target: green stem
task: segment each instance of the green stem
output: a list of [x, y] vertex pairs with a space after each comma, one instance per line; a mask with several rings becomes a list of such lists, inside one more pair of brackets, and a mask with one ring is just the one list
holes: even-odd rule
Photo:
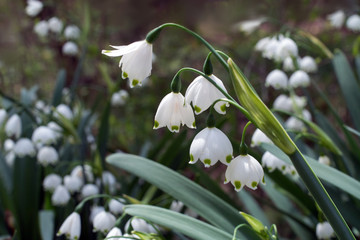
[[292, 154], [289, 154], [289, 156], [298, 173], [304, 182], [308, 189], [323, 212], [329, 222], [333, 228], [338, 238], [346, 240], [355, 239], [352, 233], [344, 219], [329, 195], [323, 186], [319, 179], [315, 174], [307, 162], [305, 158], [298, 149]]
[[247, 127], [253, 122], [250, 121], [244, 126], [241, 140], [241, 145], [244, 144]]
[[181, 25], [174, 23], [166, 23], [161, 25], [155, 29], [150, 32], [152, 32], [155, 30], [159, 31], [164, 28], [167, 27], [175, 27], [185, 31], [186, 32], [190, 34], [197, 39], [206, 46], [219, 61], [223, 66], [225, 69], [229, 71], [229, 67], [227, 63], [220, 55], [210, 43], [208, 42], [198, 34], [195, 32]]
[[98, 194], [96, 195], [90, 196], [82, 200], [76, 207], [74, 211], [76, 212], [80, 212], [82, 209], [85, 203], [90, 200], [97, 198], [106, 198], [113, 199], [121, 203], [122, 203], [117, 197], [106, 194]]

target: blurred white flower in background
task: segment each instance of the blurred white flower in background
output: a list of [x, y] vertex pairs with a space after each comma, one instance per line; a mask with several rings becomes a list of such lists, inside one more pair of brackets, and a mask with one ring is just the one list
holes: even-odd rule
[[287, 89], [288, 83], [288, 78], [286, 74], [282, 71], [278, 69], [275, 69], [268, 74], [265, 81], [265, 86], [267, 87], [271, 86], [276, 89]]
[[325, 155], [320, 155], [318, 159], [319, 163], [330, 166], [331, 162], [329, 157]]
[[[112, 228], [106, 236], [106, 238], [112, 239], [114, 240], [116, 240], [125, 239], [118, 236], [122, 236], [122, 233], [120, 229], [116, 227], [115, 227], [113, 228]], [[115, 237], [120, 237], [118, 238], [113, 238]]]
[[5, 125], [5, 131], [7, 136], [10, 137], [19, 138], [21, 134], [22, 130], [22, 126], [21, 119], [18, 114], [13, 114], [7, 121]]
[[70, 175], [66, 175], [63, 180], [64, 180], [64, 186], [68, 189], [70, 193], [78, 192], [80, 191], [82, 186], [83, 186], [83, 180], [75, 176]]
[[131, 218], [125, 225], [124, 229], [125, 229], [126, 232], [129, 228], [130, 226], [130, 224], [134, 231], [135, 231], [147, 233], [157, 233], [153, 226], [148, 223], [143, 219], [137, 218]]
[[75, 176], [79, 178], [83, 181], [84, 179], [84, 172], [85, 170], [85, 176], [87, 181], [89, 182], [93, 182], [94, 180], [94, 176], [92, 171], [92, 167], [89, 165], [85, 164], [84, 167], [84, 171], [83, 172], [83, 167], [81, 165], [75, 166], [71, 173], [72, 176]]
[[59, 114], [68, 119], [68, 120], [72, 120], [73, 118], [73, 113], [69, 106], [68, 106], [64, 104], [61, 104], [57, 106], [56, 109], [54, 116], [57, 117], [59, 117]]
[[292, 88], [303, 87], [308, 87], [310, 84], [310, 78], [308, 74], [304, 71], [302, 70], [298, 70], [292, 74], [289, 79], [289, 84]]
[[51, 201], [54, 206], [63, 206], [67, 204], [69, 202], [70, 198], [71, 197], [69, 192], [66, 187], [62, 185], [58, 185], [52, 195], [51, 200]]
[[356, 14], [353, 15], [352, 15], [347, 19], [346, 23], [346, 27], [350, 30], [354, 31], [355, 32], [359, 32], [360, 30], [360, 16]]
[[239, 29], [241, 31], [247, 34], [250, 34], [260, 27], [261, 24], [266, 21], [266, 18], [264, 17], [259, 18], [250, 20], [243, 21], [236, 24], [235, 27]]
[[64, 31], [64, 35], [66, 39], [71, 40], [75, 40], [79, 38], [80, 36], [80, 29], [75, 25], [70, 25], [66, 26], [66, 27]]
[[58, 162], [59, 158], [57, 151], [52, 147], [47, 146], [43, 146], [39, 151], [37, 155], [37, 159], [40, 164], [45, 167], [51, 164], [52, 165]]
[[61, 184], [62, 180], [62, 178], [58, 175], [53, 173], [46, 176], [43, 181], [43, 186], [44, 190], [52, 192]]
[[71, 41], [69, 41], [65, 43], [62, 48], [62, 53], [67, 56], [76, 56], [79, 52], [79, 50], [77, 44]]
[[91, 207], [90, 216], [90, 220], [93, 224], [94, 219], [98, 213], [99, 214], [101, 212], [105, 211], [105, 208], [102, 206], [94, 205]]
[[116, 218], [111, 213], [104, 211], [102, 211], [96, 215], [93, 221], [94, 232], [95, 231], [100, 231], [105, 234], [111, 230], [114, 226], [116, 221]]
[[43, 8], [43, 3], [41, 1], [35, 0], [28, 0], [27, 3], [27, 5], [25, 9], [26, 14], [31, 17], [37, 16], [41, 11]]
[[316, 235], [319, 240], [322, 239], [329, 239], [335, 235], [334, 231], [329, 222], [325, 221], [326, 222], [318, 223], [316, 226]]
[[298, 55], [298, 48], [295, 42], [291, 39], [286, 37], [280, 40], [278, 45], [276, 49], [275, 56], [275, 60], [282, 62], [283, 61], [288, 57], [295, 57], [295, 59]]
[[34, 27], [34, 31], [38, 36], [43, 37], [47, 36], [49, 31], [49, 26], [47, 21], [43, 20], [38, 22], [37, 22]]
[[122, 213], [123, 211], [124, 204], [117, 200], [113, 199], [112, 198], [109, 202], [109, 208], [110, 212], [111, 212], [116, 215], [118, 215]]
[[14, 147], [14, 152], [16, 156], [21, 157], [27, 157], [25, 156], [34, 157], [36, 154], [36, 150], [31, 140], [27, 138], [20, 138], [16, 143]]
[[317, 71], [317, 65], [314, 59], [310, 56], [306, 56], [302, 58], [301, 58], [299, 66], [300, 66], [300, 69], [308, 73], [313, 73]]
[[[285, 58], [283, 62], [283, 70], [286, 71], [295, 71], [296, 67], [295, 67], [293, 58], [288, 56], [288, 57]], [[295, 58], [297, 59], [295, 60], [298, 65], [300, 64], [299, 58]]]
[[251, 147], [260, 146], [261, 143], [267, 143], [272, 144], [272, 142], [260, 129], [256, 129], [252, 137], [251, 141], [251, 145], [250, 145]]
[[111, 105], [115, 107], [119, 106], [123, 106], [126, 102], [129, 96], [129, 93], [125, 90], [122, 89], [117, 92], [115, 92], [112, 96], [111, 101]]
[[56, 137], [53, 130], [46, 126], [40, 126], [34, 130], [32, 136], [32, 140], [35, 145], [38, 149], [45, 145], [49, 145], [55, 143], [56, 141]]
[[341, 10], [339, 10], [335, 12], [328, 15], [327, 14], [327, 19], [330, 23], [330, 25], [336, 28], [341, 28], [343, 26], [345, 19], [345, 13]]
[[9, 152], [13, 150], [15, 143], [12, 139], [6, 139], [4, 142], [4, 148], [5, 152]]
[[99, 188], [94, 184], [87, 184], [85, 185], [84, 185], [81, 191], [81, 194], [83, 198], [89, 197], [90, 196], [95, 195], [99, 193]]
[[58, 34], [61, 33], [61, 32], [63, 28], [63, 23], [60, 19], [56, 17], [53, 17], [48, 20], [48, 24], [49, 30], [53, 32]]

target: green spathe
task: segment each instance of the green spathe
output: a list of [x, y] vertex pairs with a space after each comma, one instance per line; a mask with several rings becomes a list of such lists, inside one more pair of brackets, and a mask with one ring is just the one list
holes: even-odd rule
[[272, 113], [262, 101], [256, 93], [243, 74], [230, 57], [227, 62], [229, 64], [229, 68], [231, 79], [233, 83], [234, 88], [238, 98], [242, 106], [248, 111], [251, 118], [250, 120], [263, 132], [283, 151], [288, 154], [294, 153], [296, 149], [295, 145], [282, 126]]

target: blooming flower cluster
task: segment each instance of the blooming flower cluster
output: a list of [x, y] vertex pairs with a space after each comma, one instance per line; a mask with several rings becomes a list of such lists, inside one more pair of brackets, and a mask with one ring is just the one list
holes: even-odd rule
[[329, 21], [331, 26], [338, 29], [342, 28], [346, 20], [346, 24], [345, 24], [347, 28], [348, 29], [354, 32], [360, 32], [360, 15], [356, 14], [354, 14], [348, 17], [347, 20], [346, 19], [346, 15], [344, 11], [342, 10], [338, 10], [332, 13], [327, 16], [327, 20]]

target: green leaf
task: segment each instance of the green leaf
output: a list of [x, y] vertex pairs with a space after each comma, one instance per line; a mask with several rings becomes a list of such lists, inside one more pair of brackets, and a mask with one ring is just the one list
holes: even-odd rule
[[360, 110], [359, 106], [360, 100], [360, 87], [357, 81], [353, 71], [344, 53], [339, 50], [337, 50], [335, 54], [333, 59], [333, 63], [336, 75], [344, 97], [351, 116], [354, 124], [358, 131], [360, 129]]
[[[360, 55], [357, 55], [355, 58], [355, 64], [357, 72], [358, 79], [360, 79]], [[358, 38], [360, 41], [360, 36]], [[359, 40], [359, 44], [360, 46], [360, 42]]]
[[[307, 156], [304, 156], [308, 162], [310, 166], [318, 177], [332, 185], [337, 187], [355, 197], [360, 200], [360, 182], [341, 172], [336, 169], [320, 163], [316, 160]], [[292, 164], [292, 163], [288, 156], [277, 147], [273, 145], [264, 143], [261, 146], [267, 151], [271, 152], [271, 153], [287, 163]]]
[[224, 231], [217, 228], [206, 223], [188, 216], [166, 209], [158, 207], [146, 205], [127, 205], [124, 209], [125, 213], [129, 214], [129, 215], [141, 217], [147, 220], [160, 225], [179, 232], [184, 234], [192, 239], [201, 240], [210, 240], [231, 239], [232, 235]]
[[54, 235], [54, 223], [55, 213], [51, 210], [42, 210], [39, 212], [40, 228], [42, 239], [43, 240], [52, 240]]
[[[133, 155], [119, 153], [121, 154], [114, 154], [108, 157], [107, 162], [112, 165], [130, 172], [135, 175], [149, 182], [173, 197], [181, 201], [186, 205], [212, 224], [224, 230], [229, 233], [233, 232], [234, 228], [238, 225], [246, 222], [240, 215], [237, 210], [221, 199], [187, 178], [172, 170], [160, 164], [145, 158]], [[250, 237], [254, 237], [254, 234], [243, 232], [243, 235]]]
[[55, 107], [59, 105], [61, 102], [62, 96], [62, 92], [64, 88], [66, 81], [66, 70], [64, 69], [62, 69], [58, 72], [57, 77], [56, 84], [53, 92], [53, 96], [51, 105]]

